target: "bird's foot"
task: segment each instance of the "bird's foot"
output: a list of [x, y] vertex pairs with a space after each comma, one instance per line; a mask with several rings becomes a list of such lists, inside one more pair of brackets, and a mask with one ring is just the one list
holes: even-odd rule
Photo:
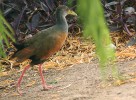
[[43, 88], [43, 90], [48, 90], [53, 88], [55, 87], [51, 86], [44, 85]]
[[19, 90], [21, 89], [18, 87], [17, 87], [17, 91], [20, 96], [22, 96], [22, 95], [26, 93]]

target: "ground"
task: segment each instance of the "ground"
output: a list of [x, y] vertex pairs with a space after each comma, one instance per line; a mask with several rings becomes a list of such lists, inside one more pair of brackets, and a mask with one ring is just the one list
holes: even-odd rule
[[[24, 100], [28, 99], [33, 100], [101, 100], [136, 100], [136, 77], [135, 79], [136, 73], [136, 59], [129, 61], [118, 62], [119, 72], [120, 70], [121, 75], [125, 77], [125, 82], [120, 85], [113, 85], [113, 84], [102, 86], [103, 82], [101, 81], [100, 72], [98, 67], [98, 63], [97, 61], [93, 61], [88, 64], [88, 63], [79, 64], [72, 66], [69, 67], [62, 70], [55, 70], [51, 69], [46, 71], [44, 71], [44, 75], [48, 83], [54, 87], [53, 89], [46, 91], [42, 91], [41, 81], [38, 74], [37, 70], [33, 69], [31, 69], [25, 74], [24, 79], [21, 86], [22, 90], [26, 93], [22, 96], [18, 95], [16, 92], [14, 82], [15, 84], [15, 81], [11, 82], [10, 86], [8, 86], [5, 88], [1, 88], [0, 91], [0, 100]], [[0, 78], [1, 82], [5, 80], [15, 80], [19, 77], [20, 73], [15, 73], [17, 74], [12, 74], [12, 76], [5, 76]]]

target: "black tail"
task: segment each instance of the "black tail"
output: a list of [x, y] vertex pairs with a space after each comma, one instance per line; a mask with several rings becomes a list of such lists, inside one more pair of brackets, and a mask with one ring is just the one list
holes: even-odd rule
[[14, 53], [9, 59], [9, 60], [13, 59], [18, 51], [22, 50], [24, 48], [24, 44], [22, 42], [21, 44], [17, 43], [13, 43], [14, 47], [18, 50], [16, 52], [14, 49]]
[[13, 44], [17, 49], [17, 51], [21, 50], [26, 47], [24, 45], [23, 43], [22, 43], [13, 43]]

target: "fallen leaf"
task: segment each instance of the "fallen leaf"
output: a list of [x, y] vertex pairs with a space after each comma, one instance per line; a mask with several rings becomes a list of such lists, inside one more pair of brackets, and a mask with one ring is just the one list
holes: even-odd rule
[[11, 85], [9, 84], [11, 84], [15, 81], [13, 80], [3, 80], [5, 81], [1, 81], [0, 84], [0, 89], [3, 89], [9, 86]]
[[122, 80], [116, 80], [115, 82], [114, 80], [114, 85], [117, 86], [119, 86], [126, 83], [126, 81]]
[[34, 85], [36, 82], [37, 81], [32, 80], [34, 81], [29, 82], [26, 86], [26, 87], [30, 87]]
[[8, 72], [0, 72], [0, 77], [5, 76], [9, 75], [8, 74]]

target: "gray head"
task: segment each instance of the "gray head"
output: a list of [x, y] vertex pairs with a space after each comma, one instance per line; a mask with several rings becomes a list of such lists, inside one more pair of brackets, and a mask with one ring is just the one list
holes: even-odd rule
[[56, 13], [57, 14], [59, 14], [60, 16], [60, 14], [64, 16], [66, 16], [70, 14], [71, 15], [77, 16], [77, 15], [74, 11], [70, 10], [67, 6], [63, 5], [61, 5], [57, 8]]

